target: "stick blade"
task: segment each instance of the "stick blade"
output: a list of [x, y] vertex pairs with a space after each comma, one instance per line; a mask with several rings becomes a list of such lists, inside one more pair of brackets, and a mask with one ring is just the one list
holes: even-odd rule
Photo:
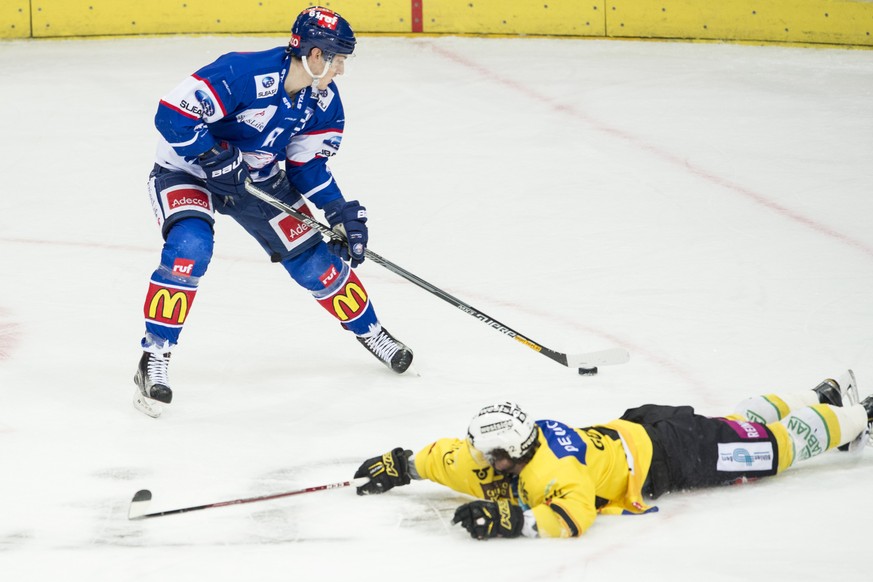
[[567, 354], [568, 367], [573, 368], [593, 368], [599, 366], [624, 364], [630, 360], [630, 354], [625, 348], [610, 348], [601, 351], [572, 354]]
[[152, 493], [148, 490], [141, 490], [136, 492], [132, 499], [129, 510], [129, 520], [143, 519], [147, 513], [150, 502], [152, 498]]

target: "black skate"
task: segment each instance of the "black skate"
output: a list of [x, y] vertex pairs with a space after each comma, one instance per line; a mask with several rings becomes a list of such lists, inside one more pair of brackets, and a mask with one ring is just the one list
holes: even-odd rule
[[826, 379], [812, 390], [818, 394], [819, 402], [823, 404], [827, 404], [841, 407], [843, 404], [839, 385], [837, 381], [832, 379]]
[[813, 391], [818, 394], [820, 403], [836, 406], [853, 405], [858, 404], [860, 400], [857, 389], [857, 385], [854, 374], [852, 370], [847, 370], [847, 372], [841, 376], [839, 381], [832, 379], [823, 380]]
[[413, 359], [413, 352], [405, 345], [392, 336], [387, 330], [377, 323], [371, 329], [368, 334], [356, 336], [358, 341], [371, 353], [397, 374], [402, 374], [408, 369]]
[[162, 409], [158, 402], [168, 404], [172, 401], [172, 391], [169, 385], [168, 374], [168, 366], [171, 353], [155, 353], [144, 351], [133, 379], [137, 387], [133, 401], [136, 408], [149, 416], [156, 418], [161, 415]]

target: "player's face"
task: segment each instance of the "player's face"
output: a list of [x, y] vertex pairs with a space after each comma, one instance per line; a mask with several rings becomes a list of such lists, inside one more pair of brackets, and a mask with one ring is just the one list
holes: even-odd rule
[[319, 71], [312, 71], [316, 74], [320, 74], [326, 66], [327, 70], [323, 78], [319, 81], [318, 85], [319, 89], [326, 89], [328, 85], [333, 79], [335, 77], [344, 74], [344, 67], [347, 56], [345, 55], [335, 55], [329, 60], [325, 60], [323, 53], [319, 59], [321, 68]]
[[468, 437], [466, 442], [471, 455], [476, 463], [482, 466], [486, 464], [491, 465], [496, 471], [506, 474], [519, 474], [524, 465], [513, 459], [504, 451], [500, 449], [494, 450], [486, 454], [476, 448], [472, 443], [471, 439]]
[[495, 458], [492, 465], [496, 471], [503, 473], [514, 474], [520, 473], [521, 466], [516, 461], [508, 457]]

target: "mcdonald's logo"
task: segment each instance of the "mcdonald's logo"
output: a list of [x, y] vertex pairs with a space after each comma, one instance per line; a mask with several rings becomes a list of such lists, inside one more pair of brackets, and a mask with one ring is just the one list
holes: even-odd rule
[[168, 287], [151, 282], [146, 299], [144, 313], [146, 319], [156, 323], [173, 326], [181, 326], [185, 320], [196, 293], [196, 288]]
[[358, 317], [364, 310], [368, 303], [368, 296], [362, 287], [355, 282], [349, 281], [344, 287], [342, 291], [333, 296], [332, 305], [334, 312], [339, 319], [344, 322]]

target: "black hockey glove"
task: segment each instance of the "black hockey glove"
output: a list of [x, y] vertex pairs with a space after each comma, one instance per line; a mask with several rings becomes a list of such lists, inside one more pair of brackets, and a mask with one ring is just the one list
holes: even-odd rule
[[457, 508], [452, 522], [461, 524], [470, 534], [475, 539], [483, 540], [494, 537], [504, 537], [511, 538], [520, 536], [524, 523], [524, 515], [522, 509], [506, 500], [500, 500], [496, 502], [480, 500], [468, 503]]
[[345, 261], [349, 261], [352, 268], [359, 266], [365, 259], [365, 253], [368, 241], [367, 214], [365, 207], [361, 206], [357, 200], [347, 202], [339, 200], [327, 204], [324, 208], [325, 218], [333, 230], [343, 236], [346, 240], [332, 240], [328, 242], [329, 251]]
[[241, 196], [246, 194], [245, 185], [250, 176], [249, 171], [242, 157], [242, 152], [236, 147], [229, 144], [228, 149], [222, 149], [217, 146], [199, 156], [200, 165], [206, 174], [206, 180], [207, 188], [214, 193], [225, 196]]
[[399, 447], [380, 456], [372, 458], [364, 462], [355, 474], [354, 478], [365, 477], [370, 477], [370, 481], [356, 490], [358, 495], [378, 494], [383, 493], [395, 487], [409, 484], [411, 480], [409, 473], [409, 459], [413, 452]]

